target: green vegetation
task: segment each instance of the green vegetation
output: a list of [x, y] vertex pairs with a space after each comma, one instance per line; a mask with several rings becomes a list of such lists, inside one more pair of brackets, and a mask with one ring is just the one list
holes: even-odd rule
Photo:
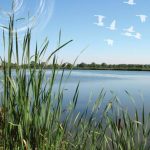
[[[141, 150], [150, 149], [149, 136], [150, 138], [150, 128], [149, 124], [150, 120], [150, 115], [145, 117], [144, 105], [141, 115], [135, 108], [135, 116], [132, 116], [120, 106], [119, 102], [116, 96], [112, 96], [112, 98], [103, 110], [101, 110], [101, 105], [105, 96], [105, 91], [102, 90], [93, 105], [92, 109], [87, 99], [86, 109], [81, 112], [75, 113], [79, 94], [79, 84], [78, 84], [73, 96], [70, 100], [70, 102], [66, 108], [62, 108], [63, 98], [63, 88], [62, 84], [64, 72], [63, 70], [56, 94], [52, 92], [54, 87], [56, 76], [59, 68], [56, 62], [55, 53], [72, 41], [69, 41], [60, 46], [49, 55], [46, 62], [42, 65], [39, 65], [38, 71], [36, 65], [40, 63], [47, 48], [49, 42], [45, 40], [42, 49], [38, 49], [37, 45], [35, 45], [35, 52], [34, 56], [30, 56], [31, 31], [29, 28], [25, 36], [20, 51], [23, 51], [21, 59], [19, 58], [18, 34], [14, 32], [13, 28], [14, 24], [14, 16], [11, 15], [8, 33], [8, 42], [5, 37], [5, 32], [3, 32], [3, 39], [4, 49], [6, 52], [6, 41], [8, 44], [8, 48], [7, 55], [8, 53], [7, 63], [5, 57], [2, 61], [3, 80], [2, 81], [3, 90], [0, 96], [0, 148], [8, 150], [23, 149], [27, 150], [32, 149], [44, 150], [47, 149], [62, 150], [69, 149], [67, 150], [76, 149], [96, 149], [109, 150], [113, 149], [124, 150], [128, 149], [137, 150]], [[54, 63], [51, 65], [52, 71], [48, 80], [45, 76], [45, 68], [51, 59]], [[12, 61], [15, 57], [15, 78], [12, 74]], [[71, 64], [68, 68], [72, 68]], [[44, 86], [43, 83], [47, 83]], [[142, 119], [140, 120], [140, 115]]]
[[[56, 64], [54, 64], [58, 67], [56, 68], [65, 69], [69, 69], [86, 70], [119, 70], [136, 71], [150, 71], [150, 65], [146, 64], [145, 65], [135, 64], [117, 64], [119, 65], [112, 64], [108, 64], [104, 63], [100, 64], [97, 64], [93, 62], [93, 63], [90, 64], [82, 63], [75, 65], [70, 63]], [[53, 68], [53, 64], [46, 64], [45, 66], [45, 62], [36, 63], [36, 67], [37, 69], [41, 67], [44, 67], [44, 69], [51, 69]], [[29, 66], [28, 64], [24, 64], [19, 66], [20, 68], [24, 67], [28, 68]], [[30, 63], [30, 67], [33, 68], [34, 68], [35, 64], [35, 62], [33, 61]], [[12, 62], [11, 67], [15, 69], [16, 67], [18, 65], [13, 63]], [[2, 64], [0, 67], [1, 68], [2, 68]]]
[[100, 64], [93, 63], [89, 64], [81, 63], [82, 64], [78, 64], [75, 68], [80, 69], [84, 69], [99, 70], [122, 70], [137, 71], [150, 71], [150, 65], [146, 65], [134, 64], [117, 64], [119, 65], [112, 64], [108, 64], [104, 63]]

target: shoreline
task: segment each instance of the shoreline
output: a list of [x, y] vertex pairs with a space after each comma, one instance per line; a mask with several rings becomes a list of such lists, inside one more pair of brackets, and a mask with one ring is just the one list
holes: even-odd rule
[[[141, 71], [146, 72], [150, 72], [150, 69], [125, 69], [121, 68], [123, 69], [117, 68], [119, 69], [115, 68], [114, 69], [112, 68], [104, 68], [100, 69], [94, 68], [57, 68], [59, 69], [63, 70], [61, 69], [68, 70], [89, 70], [93, 71], [91, 70], [100, 71], [132, 71], [130, 72], [135, 71], [140, 71], [143, 72]], [[50, 70], [53, 68], [42, 68], [45, 70]], [[15, 70], [17, 68], [12, 68], [12, 70]], [[4, 69], [0, 68], [0, 72], [1, 71]], [[37, 70], [41, 68], [36, 68]], [[27, 67], [26, 69], [28, 69]]]

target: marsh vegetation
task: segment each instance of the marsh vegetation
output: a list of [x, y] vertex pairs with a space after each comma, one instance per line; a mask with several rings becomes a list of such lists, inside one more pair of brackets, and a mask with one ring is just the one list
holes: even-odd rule
[[[44, 65], [40, 65], [44, 54], [48, 47], [49, 41], [45, 40], [42, 45], [42, 48], [38, 48], [37, 44], [35, 44], [35, 52], [33, 56], [30, 55], [31, 31], [32, 30], [28, 29], [23, 40], [22, 47], [19, 47], [18, 40], [18, 33], [14, 31], [14, 16], [10, 16], [10, 20], [9, 27], [5, 30], [3, 32], [3, 45], [8, 57], [1, 58], [3, 75], [3, 79], [1, 80], [3, 89], [0, 96], [0, 145], [2, 149], [48, 149], [121, 149], [144, 150], [150, 148], [149, 138], [150, 136], [150, 128], [149, 124], [150, 120], [150, 115], [145, 115], [144, 103], [142, 108], [141, 115], [135, 107], [134, 111], [134, 115], [131, 115], [121, 107], [116, 96], [112, 96], [111, 100], [106, 104], [105, 108], [101, 111], [101, 104], [106, 94], [104, 90], [100, 91], [99, 95], [95, 100], [91, 110], [87, 99], [86, 108], [81, 112], [75, 113], [78, 101], [80, 82], [77, 86], [74, 92], [74, 96], [70, 99], [70, 103], [64, 108], [62, 104], [63, 102], [64, 90], [62, 85], [65, 70], [62, 71], [58, 85], [59, 85], [55, 93], [52, 92], [56, 81], [56, 77], [60, 67], [56, 67], [57, 61], [55, 55], [58, 51], [73, 41], [71, 40], [61, 45], [49, 55]], [[45, 76], [45, 71], [44, 66], [49, 64], [52, 60], [51, 73], [48, 79]], [[16, 60], [15, 65], [15, 78], [12, 74], [12, 66], [13, 60]], [[6, 38], [6, 33], [8, 33], [8, 42]], [[22, 50], [22, 57], [18, 54]], [[33, 66], [29, 65], [34, 61]], [[38, 71], [36, 65], [39, 64]], [[70, 69], [70, 73], [68, 77], [72, 74]], [[43, 82], [47, 83], [43, 86]], [[29, 67], [25, 67], [26, 64]]]

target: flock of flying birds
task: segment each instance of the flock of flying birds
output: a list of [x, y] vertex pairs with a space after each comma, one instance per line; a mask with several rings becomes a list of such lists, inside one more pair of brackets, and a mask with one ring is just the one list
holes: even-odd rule
[[[123, 31], [122, 35], [129, 37], [134, 37], [132, 38], [138, 39], [140, 40], [142, 36], [141, 33], [137, 32], [134, 30], [134, 26], [129, 26], [128, 28], [124, 29], [123, 30]], [[96, 16], [98, 21], [95, 23], [93, 23], [100, 27], [104, 27], [105, 26], [104, 22], [105, 16], [99, 15], [95, 15], [95, 18]], [[117, 30], [116, 24], [116, 20], [113, 20], [109, 27], [105, 27], [111, 31], [113, 31]], [[140, 19], [141, 23], [145, 23], [148, 16], [141, 14], [140, 15], [136, 15], [136, 17], [138, 17]], [[115, 41], [109, 38], [104, 40], [109, 46], [113, 46], [114, 42]], [[135, 0], [129, 0], [125, 2], [123, 2], [129, 5], [135, 5], [137, 4], [133, 1]]]

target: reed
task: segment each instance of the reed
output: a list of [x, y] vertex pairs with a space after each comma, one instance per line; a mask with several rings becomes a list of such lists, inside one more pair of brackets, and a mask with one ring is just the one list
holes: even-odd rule
[[[77, 86], [73, 97], [67, 107], [64, 109], [62, 105], [63, 101], [63, 88], [62, 83], [64, 79], [64, 74], [65, 70], [63, 70], [59, 81], [59, 85], [56, 93], [54, 95], [53, 90], [59, 68], [56, 68], [57, 60], [55, 56], [55, 53], [73, 41], [71, 40], [61, 45], [60, 42], [61, 36], [61, 32], [60, 32], [58, 48], [51, 53], [47, 58], [45, 65], [47, 65], [52, 59], [53, 65], [49, 78], [46, 78], [46, 72], [43, 66], [36, 70], [36, 63], [40, 64], [43, 57], [48, 47], [49, 42], [46, 38], [42, 45], [42, 48], [38, 48], [37, 44], [35, 44], [35, 51], [34, 56], [30, 56], [30, 46], [32, 33], [30, 29], [27, 30], [22, 43], [22, 47], [19, 46], [18, 33], [14, 31], [14, 18], [13, 14], [10, 18], [9, 28], [7, 28], [8, 32], [8, 41], [6, 39], [5, 33], [6, 28], [3, 32], [3, 39], [4, 51], [7, 47], [7, 54], [8, 58], [3, 57], [2, 62], [3, 79], [2, 81], [3, 91], [0, 97], [0, 141], [1, 149], [23, 149], [27, 150], [32, 149], [63, 149], [99, 149], [106, 150], [104, 149], [125, 150], [123, 149], [142, 150], [149, 149], [150, 147], [149, 139], [150, 135], [150, 128], [149, 124], [150, 120], [150, 115], [146, 117], [144, 107], [141, 115], [136, 108], [135, 111], [135, 116], [132, 116], [121, 107], [116, 96], [112, 96], [110, 102], [106, 105], [105, 109], [100, 108], [106, 94], [104, 90], [101, 91], [91, 110], [87, 101], [86, 109], [81, 112], [74, 113], [78, 102], [79, 90], [80, 82]], [[11, 61], [16, 59], [16, 68], [12, 70]], [[33, 68], [30, 67], [30, 62], [34, 60], [35, 64]], [[22, 56], [21, 58], [18, 51], [22, 51]], [[24, 67], [24, 64], [28, 64], [28, 68]], [[143, 116], [140, 121], [139, 116]], [[8, 48], [6, 45], [8, 43]]]

